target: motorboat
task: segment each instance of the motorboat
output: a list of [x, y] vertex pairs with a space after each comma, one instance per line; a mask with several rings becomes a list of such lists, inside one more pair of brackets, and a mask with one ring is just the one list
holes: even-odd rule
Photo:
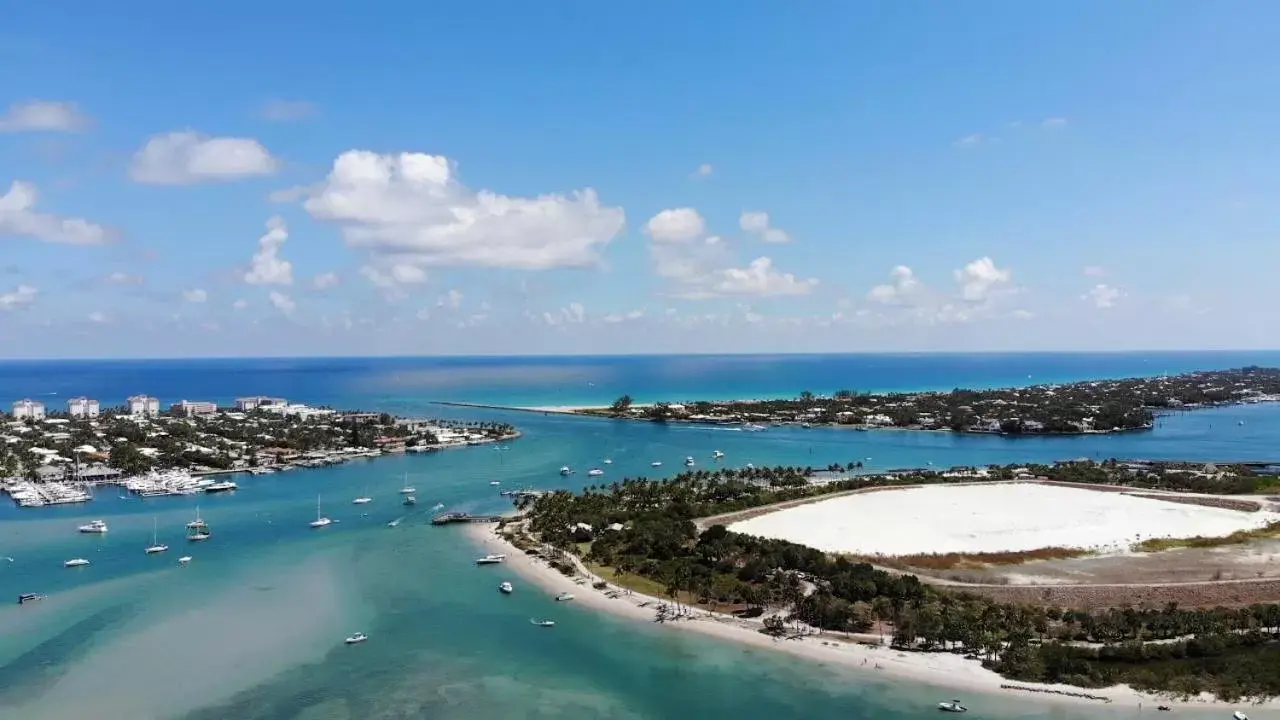
[[555, 621], [543, 619], [545, 620], [530, 619], [530, 624], [541, 627], [555, 627]]
[[489, 484], [491, 486], [498, 486], [502, 483], [500, 481], [494, 480], [495, 481], [490, 481]]
[[149, 555], [165, 552], [169, 549], [169, 546], [158, 543], [158, 527], [157, 520], [153, 518], [153, 543], [145, 549], [145, 553]]
[[968, 708], [961, 704], [959, 700], [953, 700], [949, 701], [945, 701], [938, 703], [937, 707], [939, 711], [955, 713], [964, 713], [968, 711]]
[[591, 477], [596, 477], [604, 475], [604, 471], [601, 469], [595, 468], [597, 469], [592, 469], [588, 471], [587, 475]]
[[44, 599], [44, 596], [36, 593], [23, 593], [18, 596], [18, 604], [23, 604]]
[[209, 493], [214, 493], [234, 491], [238, 489], [238, 484], [233, 481], [227, 480], [225, 481], [217, 482], [204, 487], [204, 492]]
[[1240, 711], [1234, 711], [1232, 716], [1234, 720], [1249, 720], [1248, 716], [1244, 712]]
[[499, 589], [501, 593], [507, 594], [511, 594], [514, 589], [510, 582], [504, 581], [499, 585]]
[[566, 476], [572, 474], [572, 469], [568, 466], [563, 466], [559, 471], [559, 475]]
[[401, 503], [405, 506], [412, 506], [417, 504], [416, 496], [412, 495], [407, 495]]
[[369, 497], [358, 497], [352, 500], [352, 504], [357, 505], [361, 505], [369, 503], [373, 500]]
[[713, 459], [722, 459], [725, 455], [725, 453], [718, 449], [713, 452]]
[[64, 567], [70, 568], [88, 566], [91, 562], [83, 558], [74, 558], [76, 559], [71, 559], [64, 562]]
[[103, 520], [94, 520], [86, 524], [79, 526], [77, 530], [81, 533], [94, 534], [104, 534], [108, 532], [108, 528], [107, 523]]
[[310, 528], [324, 528], [332, 523], [331, 519], [326, 517], [321, 514], [320, 503], [320, 497], [318, 494], [317, 499], [317, 518], [309, 523]]
[[574, 594], [567, 592], [562, 592], [556, 596], [555, 600], [558, 602], [570, 601], [576, 598], [575, 597]]
[[475, 561], [477, 565], [481, 565], [498, 564], [504, 562], [506, 558], [506, 554], [489, 554], [480, 558]]
[[604, 465], [610, 465], [613, 463], [612, 459], [607, 458], [602, 461]]
[[367, 641], [368, 637], [363, 633], [357, 633], [348, 637], [344, 640], [345, 644], [350, 645], [361, 643]]
[[744, 423], [741, 428], [743, 431], [754, 432], [762, 431], [766, 429], [766, 426], [758, 424], [752, 423]]
[[183, 556], [178, 559], [178, 564], [184, 566], [191, 562], [193, 556]]
[[692, 456], [688, 456], [683, 463], [687, 466], [691, 466], [695, 465], [695, 461]]
[[662, 461], [654, 461], [650, 463], [651, 467], [659, 467], [663, 465]]

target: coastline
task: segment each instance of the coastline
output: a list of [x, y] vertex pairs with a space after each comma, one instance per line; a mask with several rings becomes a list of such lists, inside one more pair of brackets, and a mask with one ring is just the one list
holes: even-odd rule
[[[1041, 700], [1051, 703], [1066, 703], [1154, 709], [1157, 705], [1210, 710], [1242, 707], [1280, 709], [1280, 702], [1275, 699], [1256, 704], [1246, 700], [1233, 703], [1225, 702], [1204, 694], [1192, 699], [1169, 698], [1120, 685], [1107, 688], [1083, 688], [1074, 686], [1027, 683], [1009, 680], [973, 661], [951, 652], [907, 652], [879, 644], [879, 636], [824, 633], [782, 639], [762, 634], [763, 619], [744, 619], [699, 608], [686, 608], [684, 617], [663, 622], [726, 641], [786, 653], [818, 663], [829, 664], [857, 672], [878, 673], [971, 694]], [[654, 622], [655, 607], [671, 604], [669, 599], [652, 597], [621, 588], [621, 594], [611, 598], [591, 586], [596, 578], [574, 557], [575, 577], [567, 577], [540, 558], [530, 557], [498, 532], [496, 523], [479, 523], [466, 526], [463, 532], [486, 552], [506, 553], [506, 565], [523, 578], [552, 595], [567, 592], [575, 594], [574, 603], [632, 621]]]

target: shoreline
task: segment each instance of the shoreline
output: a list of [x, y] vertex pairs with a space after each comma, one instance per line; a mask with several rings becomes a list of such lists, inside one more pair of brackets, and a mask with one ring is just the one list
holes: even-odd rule
[[[686, 616], [663, 623], [738, 644], [781, 652], [856, 672], [883, 673], [887, 675], [972, 694], [1064, 703], [1153, 708], [1162, 704], [1184, 708], [1210, 709], [1249, 708], [1280, 709], [1280, 701], [1273, 699], [1261, 703], [1220, 701], [1204, 694], [1192, 699], [1167, 698], [1121, 685], [1107, 688], [1083, 688], [1074, 686], [1028, 683], [1011, 680], [955, 653], [902, 651], [880, 644], [879, 635], [845, 635], [829, 632], [782, 639], [760, 633], [764, 618], [746, 619], [698, 608], [685, 608]], [[496, 523], [469, 524], [463, 532], [486, 552], [501, 552], [507, 555], [506, 565], [519, 575], [548, 593], [570, 592], [576, 596], [572, 602], [624, 619], [654, 623], [655, 607], [672, 604], [669, 599], [648, 596], [618, 587], [620, 594], [611, 599], [590, 584], [601, 579], [589, 573], [576, 557], [570, 556], [577, 571], [572, 579], [553, 568], [544, 560], [526, 554], [498, 532]]]

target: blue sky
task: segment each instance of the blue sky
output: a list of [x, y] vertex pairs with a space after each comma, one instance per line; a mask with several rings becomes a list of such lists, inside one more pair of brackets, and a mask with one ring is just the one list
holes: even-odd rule
[[1229, 14], [1209, 3], [828, 2], [434, 3], [223, 2], [189, 7], [139, 0], [128, 11], [83, 1], [9, 7], [0, 34], [0, 352], [3, 357], [1205, 348], [1273, 347], [1280, 322], [1268, 308], [1276, 265], [1280, 48], [1273, 40], [1280, 8], [1263, 2], [1233, 4]]

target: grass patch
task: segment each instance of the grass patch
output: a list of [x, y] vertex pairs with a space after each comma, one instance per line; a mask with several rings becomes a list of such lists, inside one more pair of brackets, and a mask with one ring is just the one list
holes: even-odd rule
[[1181, 548], [1208, 548], [1243, 544], [1256, 540], [1280, 537], [1280, 521], [1276, 521], [1256, 529], [1238, 531], [1226, 536], [1218, 537], [1210, 537], [1198, 536], [1186, 538], [1153, 538], [1135, 544], [1132, 549], [1137, 552], [1152, 553]]
[[[640, 575], [629, 573], [620, 573], [614, 568], [590, 562], [584, 560], [583, 563], [590, 571], [611, 584], [638, 593], [664, 599], [669, 599], [665, 585], [659, 582]], [[697, 600], [691, 593], [680, 591], [678, 599], [682, 604], [695, 605]]]
[[895, 566], [903, 566], [931, 570], [947, 570], [966, 567], [973, 568], [996, 565], [1014, 565], [1032, 561], [1055, 560], [1066, 559], [1090, 555], [1091, 551], [1077, 548], [1047, 547], [1027, 551], [976, 553], [939, 553], [897, 556], [880, 563]]

